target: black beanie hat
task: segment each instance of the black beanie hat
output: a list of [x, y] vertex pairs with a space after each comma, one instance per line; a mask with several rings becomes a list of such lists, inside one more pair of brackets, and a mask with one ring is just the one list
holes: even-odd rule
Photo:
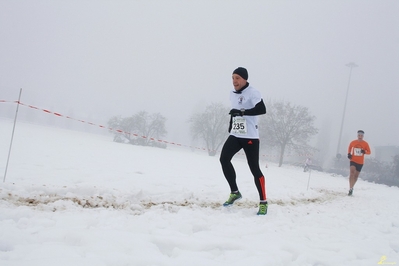
[[242, 77], [243, 79], [248, 80], [248, 73], [246, 69], [242, 67], [238, 67], [238, 68], [234, 70], [233, 74], [236, 74]]

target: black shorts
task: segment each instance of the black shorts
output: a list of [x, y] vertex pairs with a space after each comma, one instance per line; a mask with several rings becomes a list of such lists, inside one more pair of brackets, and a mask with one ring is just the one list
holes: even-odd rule
[[356, 171], [361, 172], [361, 170], [363, 166], [362, 164], [359, 164], [352, 161], [350, 161], [350, 166], [354, 166], [356, 169]]

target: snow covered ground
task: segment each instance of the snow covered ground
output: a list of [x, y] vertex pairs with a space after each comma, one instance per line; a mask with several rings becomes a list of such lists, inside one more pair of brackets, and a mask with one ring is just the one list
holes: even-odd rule
[[219, 164], [218, 157], [210, 157], [204, 152], [193, 152], [185, 148], [170, 146], [166, 149], [143, 147], [114, 143], [110, 137], [24, 123], [17, 124], [6, 181], [2, 183], [9, 147], [13, 121], [0, 117], [0, 266], [21, 265], [97, 265], [240, 265], [371, 265], [399, 263], [399, 189], [360, 181], [356, 185], [353, 198], [347, 196], [348, 184], [347, 177], [311, 172], [309, 189], [307, 190], [309, 175], [298, 168], [287, 166], [279, 168], [271, 163], [261, 162], [267, 181], [269, 208], [267, 216], [257, 216], [257, 193], [246, 162], [242, 157], [233, 159], [243, 200], [231, 208], [224, 208], [220, 205], [228, 198], [229, 190]]

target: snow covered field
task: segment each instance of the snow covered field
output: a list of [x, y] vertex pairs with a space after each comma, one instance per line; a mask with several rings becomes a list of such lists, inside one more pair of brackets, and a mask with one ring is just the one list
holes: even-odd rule
[[287, 166], [279, 168], [271, 163], [262, 162], [262, 169], [266, 177], [269, 203], [268, 215], [261, 217], [256, 215], [258, 201], [256, 189], [246, 163], [242, 157], [233, 159], [243, 200], [231, 208], [224, 208], [220, 205], [228, 198], [229, 191], [217, 157], [210, 157], [204, 152], [193, 152], [186, 148], [172, 147], [161, 149], [114, 143], [111, 136], [103, 136], [23, 123], [17, 124], [7, 177], [4, 184], [3, 179], [12, 129], [12, 121], [0, 117], [0, 266], [23, 265], [35, 266], [52, 265], [107, 265], [111, 266], [134, 265], [298, 265], [371, 265], [399, 263], [399, 189], [360, 181], [356, 185], [353, 197], [347, 197], [348, 183], [347, 178], [312, 171], [309, 191], [307, 187], [309, 175], [298, 168]]

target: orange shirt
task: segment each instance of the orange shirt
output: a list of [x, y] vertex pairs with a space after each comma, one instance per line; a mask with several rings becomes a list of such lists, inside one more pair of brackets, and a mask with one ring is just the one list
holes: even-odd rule
[[[351, 142], [348, 148], [348, 153], [352, 154], [352, 159], [350, 160], [358, 164], [364, 164], [364, 155], [367, 154], [371, 154], [371, 151], [369, 146], [367, 142], [363, 140], [362, 141], [356, 140], [355, 140]], [[361, 153], [362, 148], [365, 152], [365, 154]]]

